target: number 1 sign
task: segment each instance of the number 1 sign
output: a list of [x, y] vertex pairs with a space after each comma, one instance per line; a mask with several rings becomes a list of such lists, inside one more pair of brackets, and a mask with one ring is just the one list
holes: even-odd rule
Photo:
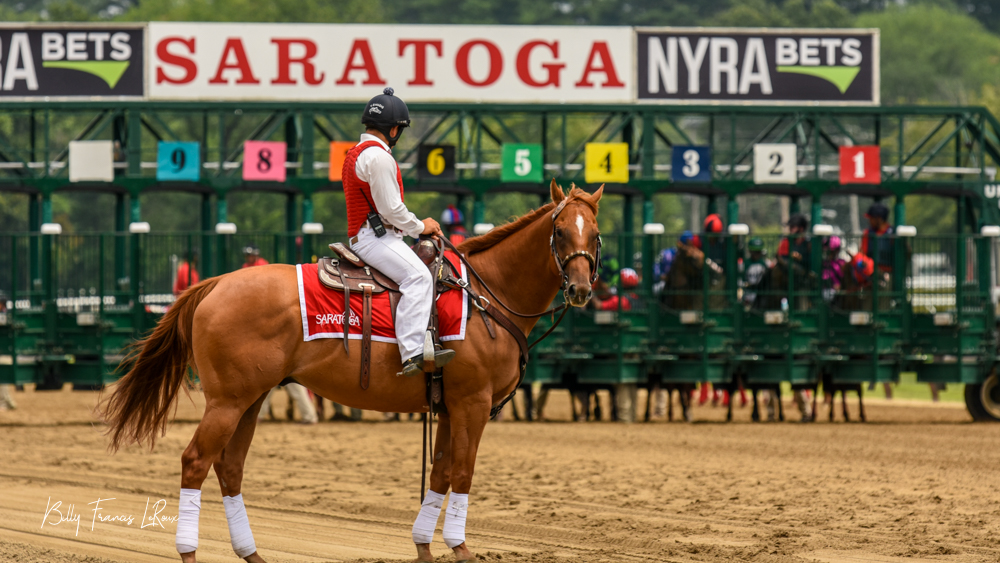
[[198, 142], [170, 142], [160, 141], [158, 145], [157, 165], [156, 176], [159, 181], [190, 181], [197, 182], [200, 178], [200, 154]]
[[244, 146], [243, 179], [247, 181], [269, 181], [284, 182], [286, 178], [286, 143], [282, 142], [256, 141], [245, 141]]
[[881, 178], [880, 150], [878, 146], [853, 146], [849, 147], [840, 147], [839, 151], [840, 159], [840, 184], [880, 184]]

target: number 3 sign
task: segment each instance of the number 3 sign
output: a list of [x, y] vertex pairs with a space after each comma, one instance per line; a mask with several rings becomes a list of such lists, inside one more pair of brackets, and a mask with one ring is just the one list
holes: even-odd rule
[[286, 143], [282, 142], [256, 141], [245, 141], [244, 146], [243, 179], [247, 181], [269, 181], [284, 182], [286, 178]]
[[711, 181], [711, 168], [710, 147], [704, 146], [673, 146], [671, 176], [673, 182], [693, 182], [706, 183]]
[[797, 180], [797, 149], [796, 144], [754, 144], [754, 183], [759, 184], [795, 184]]
[[880, 150], [878, 146], [853, 146], [849, 147], [840, 147], [839, 151], [840, 159], [840, 184], [880, 184], [881, 178]]

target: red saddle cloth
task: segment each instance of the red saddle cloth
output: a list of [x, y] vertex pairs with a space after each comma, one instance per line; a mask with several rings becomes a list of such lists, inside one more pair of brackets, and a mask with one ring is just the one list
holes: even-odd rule
[[[297, 269], [298, 292], [304, 340], [308, 341], [324, 338], [343, 338], [344, 300], [343, 292], [330, 289], [320, 284], [317, 273], [317, 264], [298, 264]], [[468, 315], [468, 300], [463, 291], [453, 289], [440, 294], [437, 299], [439, 333], [441, 341], [464, 340]], [[381, 342], [396, 343], [395, 332], [388, 291], [372, 296], [372, 340]], [[362, 339], [362, 320], [363, 294], [351, 293], [350, 339]], [[468, 281], [465, 267], [453, 252], [446, 250], [445, 257], [461, 274], [462, 279]]]

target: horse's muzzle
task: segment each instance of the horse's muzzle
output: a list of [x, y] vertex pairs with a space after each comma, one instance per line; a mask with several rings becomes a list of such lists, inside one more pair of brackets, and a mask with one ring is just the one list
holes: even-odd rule
[[590, 300], [593, 294], [592, 289], [588, 289], [588, 292], [583, 292], [582, 288], [578, 288], [576, 284], [571, 284], [565, 289], [564, 296], [565, 300], [568, 305], [576, 307], [585, 307]]

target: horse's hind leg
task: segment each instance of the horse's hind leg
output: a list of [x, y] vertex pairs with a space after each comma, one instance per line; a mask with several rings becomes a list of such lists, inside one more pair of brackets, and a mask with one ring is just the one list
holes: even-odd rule
[[250, 563], [264, 563], [264, 559], [258, 555], [249, 522], [241, 491], [244, 466], [248, 450], [252, 441], [259, 412], [266, 394], [260, 397], [242, 416], [235, 431], [214, 465], [215, 472], [219, 481], [233, 548], [236, 554]]
[[448, 492], [450, 485], [450, 467], [452, 462], [451, 451], [450, 420], [448, 414], [440, 414], [438, 420], [437, 435], [435, 439], [430, 487], [426, 494], [412, 529], [412, 535], [418, 553], [417, 562], [434, 562], [430, 546], [443, 503], [444, 495]]
[[198, 546], [198, 521], [201, 503], [201, 487], [209, 470], [233, 435], [248, 405], [231, 402], [227, 403], [209, 400], [203, 417], [191, 441], [182, 455], [182, 478], [176, 538], [176, 547], [184, 563], [194, 563], [196, 559], [195, 553]]

